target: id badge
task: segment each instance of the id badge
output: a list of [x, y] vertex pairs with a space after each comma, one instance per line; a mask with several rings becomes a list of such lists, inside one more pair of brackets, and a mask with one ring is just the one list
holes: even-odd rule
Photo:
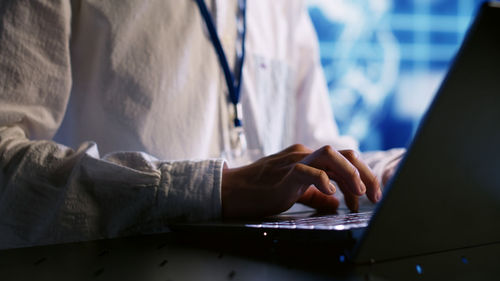
[[242, 158], [245, 154], [247, 151], [247, 143], [244, 131], [242, 126], [232, 127], [230, 136], [231, 154], [232, 158], [235, 159]]

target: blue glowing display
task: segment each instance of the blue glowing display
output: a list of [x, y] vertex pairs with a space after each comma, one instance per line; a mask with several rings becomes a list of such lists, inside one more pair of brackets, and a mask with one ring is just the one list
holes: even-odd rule
[[483, 0], [441, 0], [429, 1], [407, 0], [308, 0], [309, 12], [319, 38], [321, 61], [329, 89], [332, 107], [341, 133], [351, 135], [358, 139], [362, 150], [384, 149], [406, 146], [413, 135], [422, 115], [432, 99], [463, 38], [472, 16]]

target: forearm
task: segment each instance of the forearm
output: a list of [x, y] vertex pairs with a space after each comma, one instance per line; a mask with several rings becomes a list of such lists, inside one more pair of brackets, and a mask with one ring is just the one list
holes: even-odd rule
[[143, 233], [166, 231], [168, 222], [175, 220], [194, 220], [211, 219], [220, 217], [220, 184], [222, 165], [222, 160], [164, 162], [146, 154], [137, 152], [116, 153], [100, 158], [95, 143], [84, 143], [77, 151], [50, 141], [31, 141], [25, 138], [23, 130], [17, 127], [0, 127], [0, 164], [2, 168], [0, 175], [1, 180], [0, 193], [0, 231], [2, 238], [0, 248], [5, 248], [106, 238]]

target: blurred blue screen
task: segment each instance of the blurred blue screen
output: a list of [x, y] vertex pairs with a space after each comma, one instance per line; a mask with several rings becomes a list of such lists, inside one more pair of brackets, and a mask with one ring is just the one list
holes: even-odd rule
[[396, 0], [308, 0], [309, 12], [319, 39], [321, 61], [328, 84], [332, 107], [340, 132], [355, 137], [360, 143], [361, 150], [373, 150], [407, 146], [413, 135], [423, 114], [431, 101], [460, 45], [473, 16], [483, 0]]

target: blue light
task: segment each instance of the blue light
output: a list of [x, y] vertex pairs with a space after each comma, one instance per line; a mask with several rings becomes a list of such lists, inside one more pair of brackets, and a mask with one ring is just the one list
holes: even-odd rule
[[390, 0], [307, 0], [310, 15], [319, 39], [321, 61], [329, 89], [331, 104], [340, 133], [354, 137], [359, 141], [361, 150], [375, 150], [406, 146], [414, 133], [423, 114], [431, 101], [441, 82], [456, 51], [459, 47], [475, 10], [483, 0], [448, 0], [430, 1], [408, 0], [404, 1]]
[[468, 259], [465, 257], [461, 257], [461, 260], [463, 264], [468, 264]]
[[345, 262], [345, 258], [346, 259], [344, 255], [340, 255], [339, 257], [339, 261], [342, 263]]
[[424, 272], [423, 271], [422, 267], [418, 264], [416, 266], [416, 270], [419, 275], [420, 275]]

